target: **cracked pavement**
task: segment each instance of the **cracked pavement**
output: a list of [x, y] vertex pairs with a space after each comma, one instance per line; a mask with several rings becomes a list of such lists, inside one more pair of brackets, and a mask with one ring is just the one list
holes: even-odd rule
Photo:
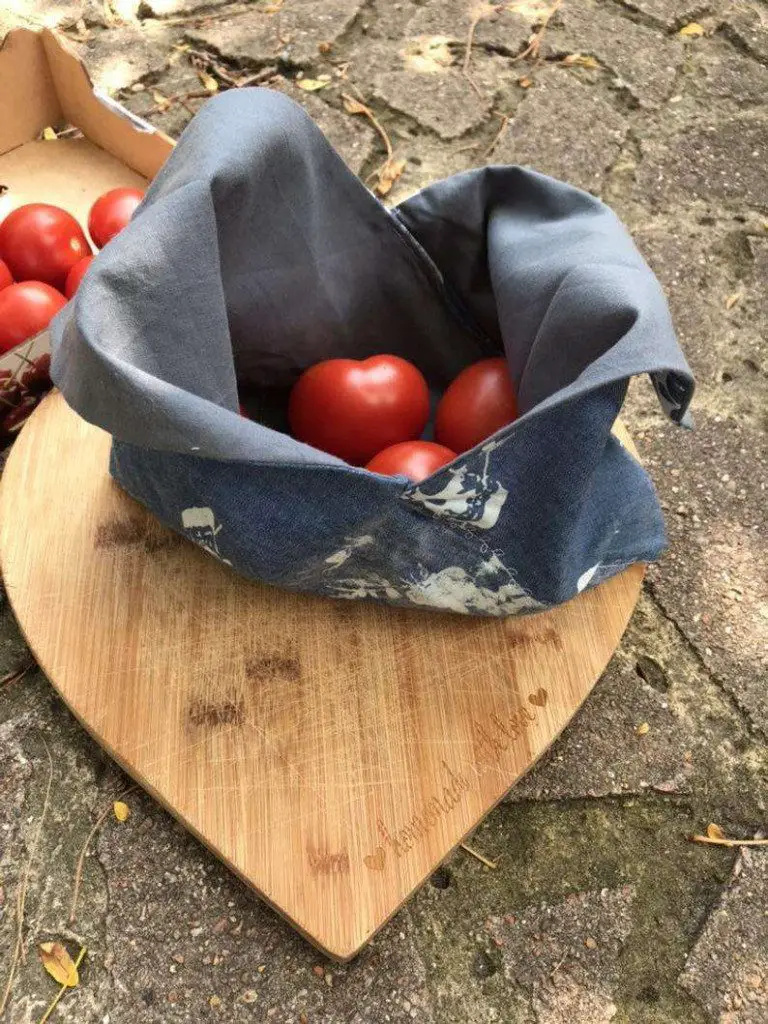
[[[671, 548], [651, 570], [629, 629], [593, 694], [558, 742], [478, 829], [474, 843], [499, 863], [493, 872], [460, 852], [450, 859], [354, 962], [342, 967], [325, 961], [144, 794], [133, 792], [126, 824], [107, 818], [86, 858], [77, 921], [67, 924], [76, 859], [98, 816], [127, 781], [76, 723], [38, 670], [0, 686], [0, 985], [8, 974], [17, 888], [40, 821], [51, 751], [54, 768], [49, 806], [26, 896], [28, 955], [14, 986], [6, 1018], [12, 1024], [38, 1021], [55, 990], [33, 954], [36, 942], [55, 939], [89, 946], [80, 988], [65, 997], [52, 1019], [86, 1024], [154, 1024], [209, 1020], [318, 1024], [398, 1022], [548, 1024], [706, 1024], [766, 1024], [768, 1015], [768, 848], [734, 850], [687, 841], [714, 821], [735, 837], [759, 835], [768, 814], [768, 590], [765, 547], [768, 474], [768, 169], [768, 6], [760, 0], [565, 0], [546, 25], [537, 62], [519, 57], [551, 4], [540, 0], [486, 6], [473, 31], [473, 0], [295, 0], [222, 3], [217, 0], [21, 0], [0, 11], [0, 34], [13, 24], [57, 24], [86, 61], [97, 84], [162, 129], [176, 136], [203, 102], [200, 69], [224, 87], [252, 75], [304, 104], [354, 171], [367, 180], [385, 158], [383, 142], [367, 121], [344, 112], [342, 92], [356, 92], [371, 107], [406, 167], [386, 200], [396, 202], [439, 177], [489, 162], [525, 162], [603, 196], [625, 221], [667, 291], [677, 328], [698, 382], [692, 433], [665, 424], [647, 380], [632, 382], [624, 417], [665, 505]], [[0, 610], [0, 677], [24, 661], [25, 648], [6, 601]], [[300, 88], [303, 77], [328, 83], [314, 93]], [[705, 34], [679, 34], [693, 20]]]

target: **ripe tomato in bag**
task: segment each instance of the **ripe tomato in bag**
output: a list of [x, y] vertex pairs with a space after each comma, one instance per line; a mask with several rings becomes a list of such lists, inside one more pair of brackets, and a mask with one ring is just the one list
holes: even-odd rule
[[517, 418], [518, 413], [516, 396], [505, 357], [484, 359], [467, 367], [455, 378], [444, 394], [437, 408], [435, 423], [435, 440], [459, 453], [465, 452]]
[[59, 289], [63, 288], [69, 270], [81, 259], [92, 251], [77, 221], [63, 209], [49, 204], [31, 203], [13, 210], [0, 224], [0, 259], [4, 260], [15, 280], [19, 282], [36, 281], [45, 283]]
[[364, 467], [374, 473], [391, 476], [404, 475], [414, 483], [419, 483], [443, 466], [456, 459], [456, 453], [442, 445], [433, 442], [416, 440], [393, 445], [380, 452]]
[[302, 374], [291, 391], [288, 413], [291, 430], [297, 439], [356, 465], [364, 465], [377, 453], [394, 444], [419, 438], [429, 417], [429, 393], [427, 384], [421, 372], [410, 362], [394, 355], [377, 355], [364, 360], [342, 359], [326, 360], [311, 367]]

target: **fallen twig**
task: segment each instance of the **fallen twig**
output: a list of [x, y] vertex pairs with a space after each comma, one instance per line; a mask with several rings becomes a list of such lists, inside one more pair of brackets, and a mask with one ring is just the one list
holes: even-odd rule
[[195, 114], [187, 105], [187, 101], [194, 99], [210, 98], [211, 94], [208, 90], [194, 90], [188, 92], [176, 94], [163, 98], [162, 102], [158, 102], [152, 107], [141, 113], [142, 118], [155, 113], [161, 113], [166, 111], [177, 102], [191, 113]]
[[[45, 1024], [56, 1007], [61, 998], [64, 993], [70, 986], [66, 984], [62, 984], [58, 992], [46, 1010], [39, 1024]], [[74, 963], [75, 969], [79, 968], [87, 951], [86, 947], [82, 946]]]
[[491, 142], [482, 155], [482, 159], [486, 159], [491, 155], [506, 129], [511, 118], [511, 114], [507, 114], [502, 117], [500, 127]]
[[114, 798], [99, 816], [87, 837], [78, 858], [73, 887], [73, 894], [70, 908], [69, 923], [73, 923], [76, 918], [76, 911], [85, 859], [91, 842], [105, 820], [113, 810], [115, 799], [122, 800], [137, 788], [134, 784], [118, 796]]
[[49, 763], [49, 770], [44, 800], [39, 823], [26, 864], [22, 880], [17, 893], [16, 906], [16, 941], [13, 950], [8, 978], [0, 1002], [0, 1015], [4, 1013], [12, 987], [17, 967], [20, 959], [24, 961], [26, 955], [23, 928], [26, 898], [32, 864], [36, 856], [49, 804], [53, 778], [53, 762], [49, 746], [44, 737], [42, 737]]
[[491, 860], [475, 849], [466, 843], [462, 842], [460, 845], [463, 850], [475, 858], [489, 868], [495, 870], [497, 867], [497, 862]]
[[36, 662], [32, 659], [26, 663], [12, 670], [0, 679], [0, 686], [13, 683], [20, 680], [31, 670], [36, 666]]
[[249, 86], [256, 85], [268, 80], [273, 77], [278, 73], [278, 69], [277, 65], [270, 65], [263, 68], [257, 72], [244, 78], [238, 80], [237, 84], [237, 88], [244, 88]]
[[387, 155], [385, 161], [370, 175], [368, 181], [375, 177], [377, 181], [375, 188], [379, 195], [387, 195], [395, 181], [401, 176], [405, 167], [405, 160], [395, 160], [391, 141], [386, 131], [377, 119], [372, 111], [367, 105], [348, 93], [342, 93], [345, 110], [352, 115], [361, 114], [368, 119], [383, 141]]
[[768, 838], [752, 839], [735, 839], [715, 837], [700, 835], [693, 835], [691, 841], [713, 845], [719, 845], [729, 847], [739, 847], [768, 846]]
[[555, 966], [550, 973], [549, 977], [552, 979], [562, 966], [568, 957], [567, 951], [561, 958]]
[[208, 69], [218, 78], [227, 84], [233, 87], [237, 87], [237, 79], [232, 75], [209, 54], [204, 52], [189, 48], [186, 52], [190, 59], [190, 62], [196, 70], [204, 70]]
[[393, 148], [389, 137], [386, 131], [376, 118], [372, 110], [366, 105], [348, 93], [342, 93], [342, 98], [348, 113], [355, 114], [361, 114], [368, 118], [370, 122], [379, 135], [386, 149], [388, 162], [393, 156]]
[[481, 6], [477, 8], [469, 26], [462, 69], [462, 73], [478, 96], [483, 99], [483, 94], [469, 73], [474, 36], [479, 22], [493, 13], [499, 10], [499, 6]]
[[554, 3], [544, 16], [538, 28], [530, 38], [527, 46], [522, 52], [511, 59], [510, 64], [526, 58], [532, 56], [538, 60], [540, 56], [541, 45], [547, 28], [550, 21], [561, 5], [562, 0], [554, 0]]
[[[163, 113], [176, 103], [184, 107], [192, 116], [196, 112], [188, 105], [188, 101], [196, 99], [206, 99], [211, 97], [212, 93], [206, 89], [200, 89], [175, 94], [163, 98], [163, 101], [158, 103], [146, 110], [141, 112], [141, 116], [145, 117], [157, 113]], [[232, 87], [238, 89], [259, 84], [272, 78], [278, 73], [277, 65], [270, 65], [252, 74], [238, 79], [227, 76], [225, 79], [217, 65], [211, 65], [216, 74]]]

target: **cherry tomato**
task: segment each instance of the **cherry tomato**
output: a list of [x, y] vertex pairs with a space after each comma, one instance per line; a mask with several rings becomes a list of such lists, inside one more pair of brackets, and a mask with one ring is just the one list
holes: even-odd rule
[[437, 408], [435, 424], [435, 440], [460, 453], [467, 451], [516, 418], [518, 414], [516, 398], [506, 360], [500, 357], [482, 360], [469, 366], [456, 377], [444, 394]]
[[456, 453], [444, 446], [431, 442], [419, 440], [395, 444], [378, 453], [365, 467], [372, 472], [389, 476], [404, 475], [414, 483], [418, 483], [442, 467], [456, 458]]
[[429, 393], [426, 381], [419, 370], [404, 359], [390, 355], [377, 355], [364, 360], [340, 359], [326, 360], [307, 369], [294, 385], [290, 396], [288, 412], [291, 429], [296, 438], [353, 464], [364, 465], [378, 452], [392, 444], [417, 438], [424, 428], [429, 414]]
[[116, 188], [102, 195], [91, 207], [88, 220], [88, 231], [97, 248], [102, 248], [126, 226], [145, 194], [143, 190], [132, 188]]
[[66, 278], [64, 289], [65, 296], [69, 299], [73, 298], [78, 288], [83, 277], [88, 269], [94, 258], [91, 254], [80, 259], [70, 270]]
[[26, 281], [9, 286], [0, 292], [0, 353], [8, 352], [18, 344], [36, 335], [45, 329], [55, 314], [66, 305], [65, 297], [49, 285], [38, 281]]
[[35, 203], [25, 205], [11, 212], [0, 225], [0, 255], [17, 281], [41, 281], [59, 289], [63, 287], [69, 270], [81, 259], [90, 253], [90, 247], [78, 223], [70, 214], [56, 206]]
[[9, 270], [4, 261], [0, 259], [0, 290], [14, 283], [13, 278]]

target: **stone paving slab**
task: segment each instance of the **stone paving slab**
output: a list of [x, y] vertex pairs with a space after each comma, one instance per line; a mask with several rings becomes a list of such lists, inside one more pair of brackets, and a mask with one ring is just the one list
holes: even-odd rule
[[[537, 83], [525, 98], [492, 154], [492, 162], [521, 164], [530, 166], [596, 194], [601, 193], [605, 174], [618, 157], [627, 129], [626, 116], [616, 105], [612, 97], [599, 89], [593, 75], [566, 68], [551, 68], [537, 76]], [[557, 146], [542, 127], [556, 120], [558, 124]], [[561, 120], [561, 111], [568, 111], [568, 118]]]
[[711, 1018], [723, 1024], [763, 1024], [768, 1018], [768, 858], [745, 847], [734, 867], [733, 876], [719, 903], [711, 914], [686, 963], [679, 982], [708, 1012]]
[[318, 58], [320, 44], [332, 46], [349, 26], [362, 7], [362, 0], [287, 0], [284, 4], [257, 4], [229, 18], [218, 18], [208, 26], [192, 31], [189, 37], [233, 58], [243, 58], [255, 62], [270, 62], [278, 57], [287, 63], [298, 64], [310, 62]]
[[546, 40], [549, 50], [556, 55], [579, 53], [591, 55], [610, 73], [613, 88], [627, 93], [632, 105], [656, 107], [671, 95], [684, 54], [684, 45], [679, 36], [668, 36], [644, 24], [629, 20], [616, 6], [587, 2], [563, 6]]
[[624, 942], [631, 930], [630, 908], [634, 893], [630, 885], [620, 889], [574, 894], [555, 906], [543, 904], [523, 909], [519, 915], [509, 914], [488, 919], [488, 930], [501, 952], [502, 968], [507, 979], [531, 991], [533, 1009], [537, 1020], [543, 1024], [564, 1024], [575, 1019], [605, 1024], [615, 1018], [618, 1010], [613, 998], [619, 975], [619, 958]]
[[[174, 136], [202, 104], [200, 66], [224, 87], [254, 73], [303, 104], [354, 171], [367, 179], [385, 157], [383, 142], [366, 119], [346, 114], [341, 94], [349, 91], [369, 104], [406, 168], [387, 199], [396, 202], [443, 175], [492, 162], [521, 161], [605, 197], [625, 220], [669, 295], [673, 317], [698, 380], [693, 434], [674, 430], [661, 420], [648, 381], [632, 382], [624, 415], [665, 507], [671, 550], [653, 568], [627, 634], [590, 699], [554, 747], [479, 828], [471, 843], [498, 863], [492, 871], [461, 850], [452, 856], [352, 965], [341, 967], [324, 960], [153, 803], [136, 791], [127, 796], [132, 816], [121, 825], [108, 812], [112, 801], [129, 783], [75, 723], [38, 670], [0, 686], [0, 993], [14, 944], [17, 894], [31, 852], [25, 934], [29, 948], [4, 1018], [14, 1024], [37, 1023], [56, 988], [38, 964], [33, 947], [45, 939], [89, 946], [79, 989], [66, 995], [53, 1019], [88, 1024], [172, 1024], [177, 1021], [265, 1021], [280, 1024], [380, 1024], [414, 1020], [437, 1024], [597, 1024], [755, 1024], [766, 1020], [766, 849], [741, 852], [689, 842], [713, 821], [734, 837], [759, 835], [768, 814], [768, 596], [765, 566], [768, 400], [768, 170], [768, 7], [760, 0], [564, 0], [556, 11], [544, 0], [478, 5], [472, 0], [259, 0], [255, 3], [212, 0], [20, 0], [0, 13], [0, 32], [13, 24], [57, 23], [87, 62], [98, 85]], [[29, 658], [6, 603], [0, 607], [0, 679]], [[85, 856], [76, 920], [68, 917], [79, 853], [103, 811], [108, 813]], [[520, 56], [551, 12], [536, 61]], [[326, 75], [329, 85], [307, 94], [297, 82]], [[678, 30], [693, 20], [704, 27], [702, 37], [681, 37]], [[573, 64], [575, 54], [595, 58], [597, 68]]]

